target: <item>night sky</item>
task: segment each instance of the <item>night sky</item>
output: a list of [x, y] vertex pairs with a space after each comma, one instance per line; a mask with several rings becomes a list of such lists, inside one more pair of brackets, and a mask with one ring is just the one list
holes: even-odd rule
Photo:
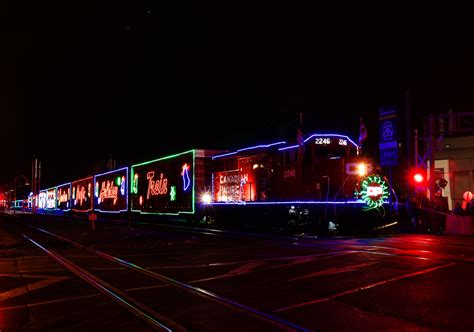
[[109, 155], [126, 165], [194, 148], [232, 149], [294, 136], [299, 112], [303, 113], [303, 132], [307, 134], [316, 131], [345, 133], [357, 139], [359, 119], [362, 115], [367, 125], [369, 144], [377, 145], [377, 110], [381, 105], [396, 104], [403, 110], [405, 91], [410, 88], [412, 110], [416, 121], [429, 112], [472, 111], [474, 104], [474, 51], [471, 37], [459, 42], [459, 32], [439, 24], [438, 18], [420, 23], [419, 18], [381, 15], [366, 15], [300, 8], [206, 7], [201, 3], [172, 8], [156, 1], [82, 2], [18, 2], [0, 4], [2, 48], [0, 59], [0, 138], [3, 144], [0, 168], [0, 185], [9, 181], [17, 174], [31, 175], [31, 159], [36, 155], [43, 163], [43, 184], [52, 185], [86, 176], [104, 167]]

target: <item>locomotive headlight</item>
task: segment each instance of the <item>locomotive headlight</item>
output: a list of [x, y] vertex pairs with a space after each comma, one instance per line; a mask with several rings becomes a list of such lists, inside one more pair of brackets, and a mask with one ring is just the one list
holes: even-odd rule
[[201, 199], [202, 203], [206, 204], [210, 204], [212, 199], [211, 200], [211, 195], [208, 193], [204, 193], [201, 195]]
[[357, 174], [361, 177], [367, 175], [368, 168], [366, 164], [364, 163], [359, 163], [357, 166]]

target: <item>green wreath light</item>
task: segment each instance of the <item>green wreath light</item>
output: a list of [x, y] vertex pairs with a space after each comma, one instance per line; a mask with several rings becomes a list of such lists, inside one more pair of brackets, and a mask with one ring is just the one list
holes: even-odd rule
[[384, 201], [389, 198], [389, 190], [388, 186], [386, 182], [382, 177], [376, 175], [372, 175], [364, 179], [361, 185], [361, 191], [360, 189], [361, 198], [367, 205], [368, 209], [373, 209], [382, 206]]

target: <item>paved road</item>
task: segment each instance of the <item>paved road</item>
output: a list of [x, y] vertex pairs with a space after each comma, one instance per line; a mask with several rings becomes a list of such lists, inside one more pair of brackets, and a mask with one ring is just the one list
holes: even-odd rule
[[[82, 267], [190, 331], [226, 330], [271, 331], [281, 328], [246, 312], [189, 293], [161, 280], [145, 277], [98, 257], [89, 251], [73, 248], [25, 226], [29, 223], [120, 258], [156, 273], [221, 296], [295, 326], [317, 331], [402, 330], [435, 330], [472, 331], [474, 327], [474, 238], [419, 234], [364, 238], [296, 238], [168, 228], [131, 228], [110, 224], [98, 223], [95, 232], [82, 222], [59, 218], [17, 217], [2, 221], [0, 225], [9, 232], [22, 232], [69, 258]], [[90, 330], [143, 331], [152, 329], [144, 322], [64, 268], [24, 239], [19, 239], [14, 247], [1, 249], [0, 300], [0, 327], [3, 331]]]

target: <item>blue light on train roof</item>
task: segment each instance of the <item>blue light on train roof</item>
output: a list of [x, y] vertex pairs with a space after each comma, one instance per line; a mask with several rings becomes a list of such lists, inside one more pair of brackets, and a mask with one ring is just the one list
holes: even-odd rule
[[[354, 200], [350, 201], [257, 201], [253, 202], [239, 201], [217, 202], [210, 203], [210, 205], [287, 205], [292, 204], [290, 205], [307, 204], [319, 204], [321, 205], [326, 204], [339, 205], [362, 204], [366, 203], [362, 200]], [[388, 202], [383, 202], [386, 203]]]
[[240, 149], [236, 151], [223, 154], [214, 156], [213, 155], [212, 160], [223, 157], [237, 154], [237, 153], [250, 150], [261, 148], [268, 148], [272, 146], [284, 144], [286, 144], [286, 141], [282, 141], [278, 142], [264, 145], [258, 145]]

